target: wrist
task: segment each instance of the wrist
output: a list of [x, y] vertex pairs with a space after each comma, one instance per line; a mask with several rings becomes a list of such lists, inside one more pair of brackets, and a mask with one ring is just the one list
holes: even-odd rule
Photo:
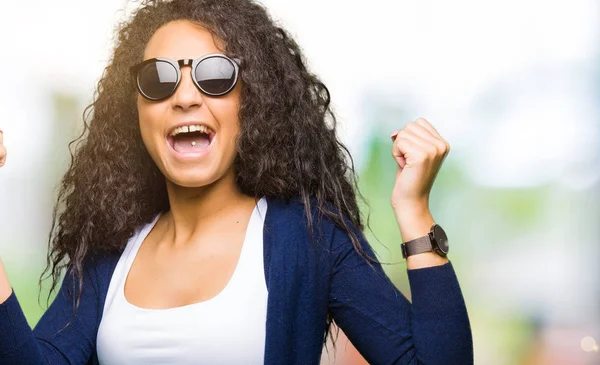
[[421, 237], [426, 236], [430, 231], [434, 223], [434, 220], [430, 213], [417, 216], [413, 216], [408, 219], [398, 220], [398, 224], [403, 241], [405, 242]]
[[425, 196], [418, 198], [415, 197], [411, 198], [399, 198], [392, 196], [391, 204], [395, 212], [399, 213], [406, 210], [418, 210], [429, 209], [429, 196]]
[[396, 211], [397, 222], [402, 238], [404, 242], [427, 235], [429, 233], [434, 221], [432, 215], [427, 206], [415, 206], [409, 209], [405, 208], [400, 211]]
[[[401, 235], [404, 243], [422, 237], [429, 236], [434, 224], [433, 218], [430, 213], [424, 216], [413, 216], [413, 220], [409, 221], [403, 221], [403, 225], [401, 226]], [[429, 251], [410, 254], [406, 259], [407, 267], [409, 270], [443, 265], [447, 263], [448, 261], [447, 257], [435, 251], [436, 244], [438, 245], [444, 241], [431, 241], [431, 247], [434, 251]], [[445, 249], [443, 244], [439, 246], [443, 252], [447, 252], [448, 247], [446, 242]], [[417, 242], [408, 243], [413, 246]], [[435, 232], [432, 237], [437, 237]], [[403, 256], [405, 249], [403, 246]], [[431, 236], [426, 238], [430, 239]], [[443, 236], [445, 238], [445, 232]]]

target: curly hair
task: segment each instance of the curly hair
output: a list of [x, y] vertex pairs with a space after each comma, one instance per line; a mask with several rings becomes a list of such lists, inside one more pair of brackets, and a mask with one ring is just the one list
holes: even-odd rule
[[[203, 26], [224, 42], [224, 53], [242, 59], [240, 76], [243, 80], [239, 108], [240, 131], [235, 162], [236, 182], [245, 194], [255, 197], [298, 198], [304, 204], [309, 231], [313, 232], [312, 208], [347, 232], [355, 249], [370, 263], [377, 261], [363, 250], [352, 225], [362, 231], [363, 225], [357, 201], [358, 192], [353, 162], [348, 150], [336, 137], [336, 119], [331, 107], [329, 91], [319, 78], [307, 70], [304, 57], [298, 45], [285, 30], [275, 24], [263, 6], [250, 0], [145, 0], [129, 20], [119, 25], [114, 52], [98, 83], [93, 101], [83, 113], [84, 130], [81, 136], [71, 143], [71, 163], [62, 181], [54, 210], [46, 268], [42, 276], [50, 270], [53, 279], [51, 293], [55, 289], [62, 270], [66, 267], [78, 284], [78, 294], [74, 300], [77, 311], [82, 290], [84, 262], [103, 252], [117, 252], [122, 250], [137, 227], [170, 208], [164, 178], [149, 155], [141, 138], [136, 105], [136, 90], [129, 74], [129, 67], [142, 60], [145, 47], [156, 30], [170, 21], [185, 19]], [[325, 342], [330, 333], [332, 320], [328, 314]]]

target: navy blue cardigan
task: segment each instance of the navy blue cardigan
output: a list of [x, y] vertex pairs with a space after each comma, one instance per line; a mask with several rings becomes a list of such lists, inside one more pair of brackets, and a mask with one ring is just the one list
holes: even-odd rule
[[[264, 228], [264, 265], [268, 294], [266, 329], [265, 364], [320, 364], [328, 311], [362, 355], [372, 364], [473, 364], [472, 337], [466, 307], [451, 263], [442, 266], [408, 271], [412, 297], [412, 305], [394, 286], [379, 265], [370, 266], [355, 251], [346, 233], [325, 218], [320, 224], [322, 235], [315, 234], [317, 245], [313, 245], [307, 228], [303, 205], [296, 199], [287, 202], [269, 198]], [[120, 254], [115, 252], [86, 263], [82, 296], [77, 314], [73, 318], [73, 281], [66, 276], [55, 299], [32, 331], [27, 323], [14, 292], [0, 307], [0, 364], [18, 365], [51, 364], [97, 364], [96, 337], [110, 280]], [[361, 243], [366, 252], [373, 255], [370, 245], [361, 237]]]

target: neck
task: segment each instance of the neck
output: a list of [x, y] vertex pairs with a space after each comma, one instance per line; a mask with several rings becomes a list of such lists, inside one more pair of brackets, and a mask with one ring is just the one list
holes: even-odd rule
[[229, 172], [221, 179], [207, 186], [190, 188], [179, 186], [167, 180], [167, 190], [171, 209], [163, 217], [166, 228], [164, 239], [176, 246], [186, 246], [205, 232], [224, 229], [234, 223], [248, 218], [257, 202], [254, 198], [242, 193], [235, 182], [235, 174]]

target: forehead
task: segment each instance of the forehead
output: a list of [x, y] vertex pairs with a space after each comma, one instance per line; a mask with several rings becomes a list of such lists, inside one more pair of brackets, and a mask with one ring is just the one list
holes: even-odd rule
[[144, 59], [159, 57], [165, 57], [176, 60], [187, 58], [195, 59], [207, 54], [214, 53], [222, 53], [222, 48], [217, 47], [222, 46], [223, 42], [217, 38], [213, 36], [211, 32], [199, 25], [186, 20], [176, 20], [168, 23], [159, 28], [153, 35], [146, 46], [144, 54]]

